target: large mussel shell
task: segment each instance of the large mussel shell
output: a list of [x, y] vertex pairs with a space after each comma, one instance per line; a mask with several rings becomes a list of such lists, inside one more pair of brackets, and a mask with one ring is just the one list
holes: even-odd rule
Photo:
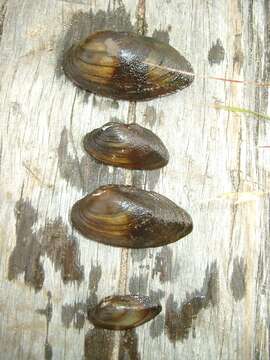
[[174, 242], [190, 233], [193, 227], [191, 218], [189, 214], [170, 200], [160, 194], [139, 189], [132, 186], [114, 185], [107, 185], [99, 188], [76, 203], [73, 207], [71, 213], [71, 220], [75, 228], [87, 238], [106, 244], [114, 246], [133, 248], [141, 248], [162, 246]]
[[134, 123], [135, 124], [127, 124], [116, 122], [110, 122], [99, 128], [94, 130], [86, 135], [83, 140], [85, 151], [96, 159], [108, 165], [117, 166], [132, 169], [143, 169], [148, 170], [160, 168], [166, 165], [169, 159], [169, 154], [166, 148], [160, 139], [151, 131]]
[[139, 326], [149, 321], [159, 314], [162, 308], [160, 304], [152, 301], [149, 297], [136, 295], [133, 296], [129, 295], [123, 296], [111, 296], [104, 299], [93, 309], [89, 309], [88, 314], [88, 319], [97, 327], [113, 330], [125, 330]]
[[160, 96], [166, 95], [185, 88], [191, 84], [194, 78], [192, 66], [179, 52], [169, 45], [153, 38], [141, 36], [133, 33], [121, 32], [103, 31], [94, 33], [78, 44], [72, 46], [64, 56], [63, 68], [66, 75], [78, 86], [86, 90], [99, 95], [117, 99], [136, 101], [148, 100]]

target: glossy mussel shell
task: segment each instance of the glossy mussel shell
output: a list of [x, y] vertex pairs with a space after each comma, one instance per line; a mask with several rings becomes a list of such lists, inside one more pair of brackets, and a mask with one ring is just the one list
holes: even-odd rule
[[185, 88], [191, 84], [194, 78], [193, 71], [190, 63], [176, 50], [168, 44], [149, 37], [140, 36], [136, 34], [124, 32], [103, 31], [94, 33], [78, 44], [73, 45], [64, 56], [63, 68], [66, 75], [78, 86], [86, 90], [99, 95], [116, 99], [120, 99], [133, 101], [148, 100], [160, 96], [166, 95]]
[[190, 233], [193, 227], [191, 218], [187, 212], [165, 197], [157, 193], [145, 191], [131, 186], [115, 185], [107, 185], [99, 188], [95, 191], [77, 202], [73, 207], [71, 213], [71, 219], [74, 227], [86, 237], [93, 240], [106, 244], [114, 246], [133, 248], [141, 248], [162, 246], [174, 242]]
[[166, 148], [160, 139], [151, 131], [137, 124], [125, 124], [117, 122], [110, 122], [99, 128], [94, 130], [86, 135], [83, 141], [86, 152], [97, 160], [109, 165], [122, 167], [132, 169], [143, 169], [148, 170], [160, 168], [166, 165], [169, 159], [169, 154]]
[[134, 296], [126, 295], [124, 296], [114, 296], [108, 297], [101, 301], [95, 308], [88, 311], [88, 319], [97, 327], [113, 330], [125, 330], [139, 326], [149, 321], [159, 314], [162, 308], [160, 304], [152, 301], [149, 297], [136, 295]]

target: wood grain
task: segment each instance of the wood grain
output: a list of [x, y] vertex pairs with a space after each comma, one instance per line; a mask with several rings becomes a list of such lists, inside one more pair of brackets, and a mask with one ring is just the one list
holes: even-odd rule
[[[268, 0], [159, 0], [153, 1], [109, 0], [0, 0], [0, 72], [1, 78], [0, 101], [1, 114], [0, 163], [0, 249], [1, 253], [0, 268], [0, 337], [1, 359], [102, 359], [185, 359], [216, 360], [269, 359], [269, 209], [270, 162], [269, 149], [260, 146], [269, 145], [270, 125], [267, 120], [233, 109], [242, 108], [270, 115], [269, 88], [210, 80], [207, 75], [260, 82], [270, 82], [270, 6]], [[76, 88], [63, 74], [61, 66], [63, 52], [75, 41], [99, 29], [136, 31], [167, 41], [189, 59], [197, 75], [191, 87], [174, 95], [144, 103], [130, 103], [110, 100], [86, 93]], [[174, 244], [158, 249], [132, 250], [114, 248], [86, 240], [70, 226], [69, 213], [74, 202], [100, 185], [108, 183], [134, 184], [142, 188], [159, 192], [189, 211], [194, 221], [194, 229], [191, 235]], [[114, 119], [128, 123], [135, 122], [154, 131], [167, 146], [170, 153], [170, 162], [166, 168], [149, 172], [133, 171], [109, 167], [95, 162], [83, 152], [81, 140], [86, 133]], [[155, 320], [129, 332], [111, 332], [93, 328], [86, 318], [87, 307], [95, 305], [102, 297], [121, 293], [137, 293], [159, 299], [164, 309]]]

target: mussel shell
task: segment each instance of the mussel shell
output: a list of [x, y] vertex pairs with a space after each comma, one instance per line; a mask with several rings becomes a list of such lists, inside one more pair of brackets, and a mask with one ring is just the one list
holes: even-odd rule
[[160, 304], [152, 301], [149, 297], [136, 295], [126, 295], [124, 296], [113, 296], [103, 299], [95, 308], [88, 311], [88, 319], [97, 327], [113, 330], [125, 330], [139, 326], [151, 320], [161, 312], [162, 308]]
[[132, 186], [114, 185], [107, 185], [99, 188], [76, 203], [73, 207], [71, 213], [71, 220], [75, 228], [87, 238], [109, 245], [130, 248], [141, 248], [162, 246], [174, 242], [190, 233], [193, 227], [192, 220], [189, 214], [170, 200], [160, 194], [139, 189]]
[[96, 159], [108, 165], [117, 166], [132, 169], [143, 169], [148, 170], [160, 168], [166, 165], [169, 159], [169, 154], [165, 146], [159, 138], [151, 131], [137, 124], [125, 124], [117, 122], [109, 122], [100, 128], [96, 129], [89, 133], [84, 138], [84, 147], [87, 153]]
[[64, 56], [63, 68], [66, 75], [78, 86], [86, 90], [99, 95], [116, 99], [120, 99], [134, 101], [139, 101], [152, 99], [156, 97], [166, 95], [185, 88], [191, 84], [194, 78], [193, 71], [190, 63], [176, 50], [168, 44], [159, 41], [153, 38], [141, 36], [133, 33], [121, 32], [104, 31], [94, 33], [78, 44], [72, 46]]

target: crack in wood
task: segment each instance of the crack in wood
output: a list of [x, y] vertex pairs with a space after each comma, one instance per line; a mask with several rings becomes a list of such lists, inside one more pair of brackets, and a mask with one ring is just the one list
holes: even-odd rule
[[[114, 359], [117, 360], [127, 359], [134, 360], [139, 360], [140, 356], [138, 352], [138, 342], [136, 332], [135, 330], [129, 330], [123, 335], [116, 334], [114, 345]], [[126, 293], [127, 289], [128, 275], [129, 268], [128, 270], [129, 258], [131, 254], [130, 249], [126, 249], [122, 248], [121, 251], [121, 256], [120, 271], [118, 287], [118, 291], [121, 293]], [[139, 0], [137, 6], [137, 11], [136, 15], [137, 19], [136, 26], [137, 34], [144, 35], [146, 31], [145, 12], [146, 0]], [[136, 102], [130, 102], [128, 108], [127, 123], [136, 123]], [[126, 184], [133, 184], [133, 180], [134, 174], [131, 172], [127, 172], [126, 180]], [[145, 173], [141, 172], [142, 177]]]
[[45, 316], [46, 320], [46, 332], [44, 346], [44, 359], [47, 360], [52, 360], [53, 358], [53, 350], [51, 345], [49, 342], [49, 328], [53, 313], [53, 308], [51, 300], [52, 296], [51, 292], [49, 291], [48, 290], [47, 295], [48, 301], [46, 306], [45, 309], [40, 309], [36, 310], [37, 313], [41, 315]]
[[[127, 287], [128, 271], [128, 267], [130, 251], [129, 249], [121, 249], [121, 257], [120, 272], [118, 288], [120, 292], [126, 291]], [[138, 34], [143, 34], [145, 27], [145, 0], [139, 0], [137, 7], [137, 22], [136, 26]], [[130, 102], [128, 108], [128, 123], [136, 122], [136, 102]], [[133, 172], [127, 172], [126, 181], [127, 185], [131, 181], [133, 184]], [[143, 171], [142, 174], [143, 176]]]
[[145, 35], [147, 31], [146, 14], [146, 0], [138, 0], [137, 10], [136, 15], [137, 20], [136, 24], [137, 32], [139, 35]]
[[0, 44], [1, 42], [3, 31], [5, 18], [7, 10], [7, 6], [8, 0], [5, 0], [0, 9]]

